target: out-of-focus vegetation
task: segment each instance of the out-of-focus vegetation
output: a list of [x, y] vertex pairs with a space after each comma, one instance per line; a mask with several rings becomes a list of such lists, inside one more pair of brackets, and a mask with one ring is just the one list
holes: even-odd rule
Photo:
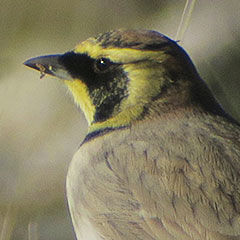
[[[60, 240], [75, 239], [72, 229], [65, 199], [65, 178], [68, 164], [86, 132], [86, 122], [81, 112], [73, 105], [72, 100], [61, 81], [47, 77], [39, 81], [39, 73], [26, 68], [22, 63], [28, 58], [40, 55], [64, 52], [72, 48], [80, 41], [104, 31], [119, 28], [135, 28], [154, 29], [174, 38], [186, 0], [124, 0], [120, 1], [106, 0], [53, 0], [49, 1], [43, 0], [36, 1], [24, 0], [1, 0], [0, 17], [0, 240], [16, 239], [41, 240]], [[180, 42], [193, 59], [201, 75], [207, 82], [227, 111], [240, 121], [240, 79], [240, 49], [239, 45], [240, 35], [240, 0], [225, 0], [223, 1], [197, 1], [189, 27], [184, 37], [184, 41]]]

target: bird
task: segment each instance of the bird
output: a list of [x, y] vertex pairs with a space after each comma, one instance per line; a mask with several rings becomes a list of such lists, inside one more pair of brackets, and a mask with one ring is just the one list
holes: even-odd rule
[[69, 167], [66, 182], [66, 193], [71, 217], [77, 240], [236, 240], [240, 239], [240, 124], [225, 112], [198, 73], [191, 59], [182, 47], [175, 41], [157, 31], [149, 30], [119, 29], [100, 34], [83, 41], [73, 49], [63, 54], [41, 56], [27, 60], [24, 64], [41, 72], [41, 78], [46, 74], [60, 78], [73, 96], [74, 101], [84, 113], [89, 126], [87, 135], [74, 155]]

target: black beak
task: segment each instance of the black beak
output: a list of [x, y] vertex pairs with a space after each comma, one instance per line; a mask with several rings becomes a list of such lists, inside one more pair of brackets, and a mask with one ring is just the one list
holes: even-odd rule
[[41, 56], [34, 58], [32, 58], [24, 62], [24, 65], [37, 70], [40, 71], [41, 74], [41, 78], [46, 74], [52, 75], [62, 79], [69, 80], [72, 78], [71, 76], [66, 69], [61, 63], [60, 58], [64, 55], [59, 54], [57, 55], [51, 55]]

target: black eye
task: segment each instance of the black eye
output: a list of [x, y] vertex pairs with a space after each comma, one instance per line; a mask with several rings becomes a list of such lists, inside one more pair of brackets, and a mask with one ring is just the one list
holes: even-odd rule
[[100, 58], [96, 60], [95, 65], [96, 70], [100, 72], [104, 72], [109, 69], [109, 67], [113, 65], [113, 61], [112, 63], [109, 59], [105, 58]]

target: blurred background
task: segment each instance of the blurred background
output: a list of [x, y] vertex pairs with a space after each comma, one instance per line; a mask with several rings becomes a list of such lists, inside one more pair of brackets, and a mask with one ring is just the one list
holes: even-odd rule
[[[186, 0], [123, 0], [119, 1], [107, 0], [40, 0], [36, 1], [26, 0], [1, 0], [0, 17], [0, 240], [66, 240], [75, 239], [68, 213], [65, 192], [65, 179], [68, 165], [74, 153], [83, 139], [87, 129], [87, 124], [80, 110], [75, 107], [70, 96], [60, 80], [46, 77], [40, 81], [38, 72], [26, 68], [22, 63], [29, 58], [46, 54], [62, 53], [73, 48], [77, 43], [99, 33], [118, 28], [133, 28], [154, 29], [174, 38], [178, 27]], [[180, 43], [187, 51], [192, 58], [200, 74], [207, 83], [226, 110], [240, 121], [240, 44], [240, 0], [224, 0], [222, 1], [197, 1], [194, 9], [189, 28]]]

